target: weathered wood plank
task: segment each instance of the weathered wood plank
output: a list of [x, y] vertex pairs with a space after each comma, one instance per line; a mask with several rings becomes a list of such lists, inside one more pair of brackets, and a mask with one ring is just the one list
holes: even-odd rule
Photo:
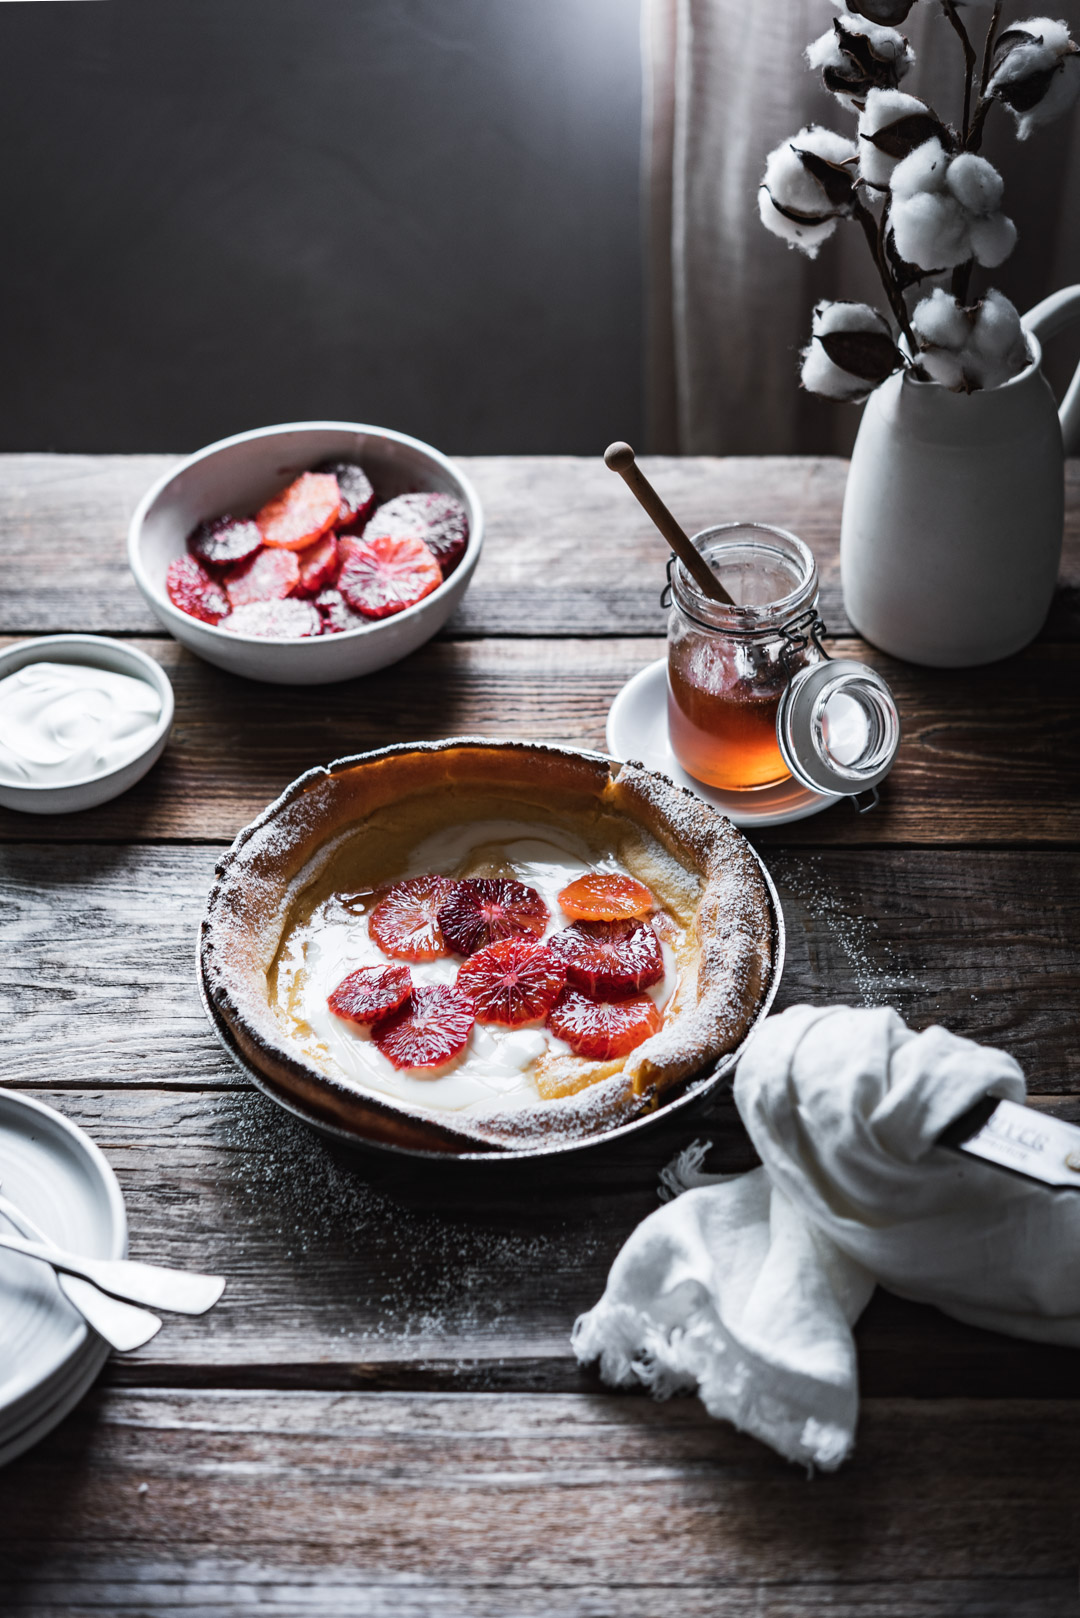
[[[658, 603], [665, 558], [664, 546], [623, 487], [596, 457], [464, 457], [461, 464], [474, 480], [485, 509], [488, 535], [484, 557], [461, 611], [449, 627], [449, 635], [644, 635], [660, 632], [664, 618]], [[127, 521], [146, 488], [177, 458], [168, 456], [7, 455], [0, 457], [0, 632], [43, 633], [64, 630], [154, 634], [158, 626], [130, 580], [124, 552]], [[642, 462], [688, 530], [749, 516], [794, 530], [814, 548], [821, 572], [823, 613], [834, 634], [849, 631], [840, 600], [837, 550], [846, 461], [824, 458], [651, 458]], [[1067, 475], [1067, 544], [1060, 587], [1044, 638], [1080, 638], [1080, 463], [1072, 462]]]
[[[132, 1256], [227, 1274], [229, 1285], [220, 1305], [197, 1322], [171, 1316], [161, 1334], [137, 1356], [113, 1361], [113, 1374], [127, 1382], [197, 1373], [200, 1379], [318, 1386], [416, 1385], [417, 1377], [452, 1386], [591, 1386], [593, 1378], [575, 1369], [567, 1336], [577, 1314], [597, 1300], [614, 1254], [638, 1220], [657, 1205], [658, 1170], [693, 1134], [669, 1121], [647, 1145], [577, 1156], [548, 1165], [485, 1166], [472, 1170], [338, 1151], [257, 1093], [118, 1092], [38, 1094], [89, 1131], [118, 1173], [129, 1211]], [[753, 1166], [754, 1154], [728, 1102], [718, 1134], [718, 1159], [738, 1169]]]
[[[895, 1004], [914, 1026], [941, 1020], [957, 1032], [1006, 1047], [1023, 1063], [1034, 1091], [1071, 1092], [1080, 1084], [1076, 1021], [1063, 1014], [1075, 984], [1080, 888], [1080, 855], [1034, 851], [868, 850], [766, 853], [787, 919], [788, 953], [779, 1005], [808, 1000]], [[233, 1071], [205, 1022], [194, 983], [194, 943], [217, 851], [203, 847], [8, 845], [0, 847], [0, 912], [4, 920], [0, 957], [0, 1013], [6, 1026], [0, 1078], [7, 1083], [89, 1086], [111, 1083], [205, 1086], [232, 1082]]]
[[[695, 1136], [713, 1141], [710, 1170], [742, 1173], [757, 1161], [730, 1099], [721, 1098], [689, 1118], [667, 1118], [641, 1137], [554, 1162], [464, 1169], [338, 1152], [256, 1093], [120, 1092], [36, 1092], [86, 1130], [105, 1152], [119, 1176], [129, 1213], [133, 1257], [225, 1274], [229, 1284], [222, 1302], [204, 1319], [169, 1316], [161, 1333], [139, 1354], [112, 1358], [106, 1376], [112, 1386], [566, 1392], [599, 1389], [598, 1376], [577, 1366], [568, 1343], [573, 1320], [600, 1297], [610, 1265], [631, 1230], [658, 1205], [659, 1169]], [[868, 1396], [1063, 1398], [1077, 1394], [1078, 1355], [981, 1331], [879, 1292], [858, 1326], [860, 1379]]]
[[[622, 683], [664, 652], [658, 640], [550, 640], [432, 643], [404, 663], [364, 679], [314, 689], [261, 686], [212, 669], [167, 639], [139, 642], [167, 668], [176, 692], [178, 716], [163, 760], [131, 792], [101, 808], [74, 815], [39, 818], [0, 808], [0, 839], [123, 840], [157, 838], [228, 841], [295, 777], [314, 764], [390, 743], [468, 734], [520, 737], [603, 749], [607, 712]], [[866, 651], [859, 642], [841, 642], [837, 651], [870, 661], [884, 672], [896, 694], [905, 729], [900, 754], [878, 810], [859, 817], [844, 803], [810, 820], [763, 833], [762, 842], [837, 845], [999, 842], [1075, 844], [1080, 837], [1075, 806], [1080, 785], [1080, 714], [1073, 695], [1080, 681], [1080, 649], [1040, 644], [1013, 660], [1006, 678], [998, 668], [966, 671], [920, 671]]]
[[787, 1587], [714, 1581], [702, 1586], [682, 1584], [674, 1597], [670, 1586], [657, 1584], [564, 1586], [449, 1586], [403, 1575], [380, 1582], [345, 1566], [289, 1567], [268, 1558], [261, 1563], [202, 1556], [194, 1566], [164, 1557], [106, 1558], [96, 1546], [91, 1557], [49, 1554], [45, 1563], [0, 1586], [6, 1612], [44, 1618], [100, 1618], [100, 1614], [181, 1615], [185, 1618], [236, 1618], [253, 1610], [277, 1618], [451, 1618], [549, 1618], [556, 1610], [561, 1618], [658, 1618], [676, 1601], [680, 1618], [814, 1618], [965, 1618], [1076, 1618], [1074, 1581], [1071, 1577], [941, 1580], [918, 1576], [896, 1583], [792, 1583]]
[[60, 1591], [87, 1605], [114, 1590], [137, 1610], [182, 1610], [181, 1595], [231, 1611], [272, 1581], [298, 1611], [332, 1611], [351, 1584], [354, 1611], [385, 1613], [536, 1613], [543, 1610], [596, 1615], [681, 1610], [740, 1614], [865, 1613], [894, 1618], [914, 1612], [1061, 1615], [1076, 1598], [1079, 1404], [882, 1402], [865, 1406], [857, 1454], [839, 1474], [810, 1481], [756, 1442], [704, 1418], [693, 1403], [593, 1397], [98, 1393], [38, 1448], [0, 1474], [1, 1598], [5, 1612], [33, 1611], [38, 1592]]

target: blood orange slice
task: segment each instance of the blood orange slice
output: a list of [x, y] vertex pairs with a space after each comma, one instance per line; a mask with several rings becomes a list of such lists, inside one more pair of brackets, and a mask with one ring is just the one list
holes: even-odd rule
[[439, 563], [423, 541], [416, 537], [405, 536], [400, 538], [380, 537], [352, 541], [346, 548], [345, 560], [338, 582], [339, 589], [350, 606], [367, 617], [384, 618], [414, 605], [436, 589], [443, 579]]
[[548, 1026], [555, 1035], [569, 1044], [575, 1055], [595, 1060], [608, 1060], [626, 1055], [654, 1033], [661, 1024], [661, 1016], [653, 1001], [646, 996], [636, 995], [613, 1002], [598, 1001], [571, 987], [566, 987], [548, 1018]]
[[230, 567], [250, 559], [263, 545], [262, 535], [256, 524], [251, 519], [239, 519], [227, 515], [200, 523], [187, 538], [188, 551], [210, 569]]
[[252, 602], [238, 607], [219, 625], [224, 630], [239, 635], [273, 639], [310, 638], [322, 634], [322, 617], [311, 602], [291, 599], [280, 600]]
[[358, 969], [342, 980], [327, 998], [328, 1007], [339, 1017], [358, 1024], [369, 1025], [394, 1012], [408, 999], [413, 990], [410, 969], [404, 965], [391, 965]]
[[374, 505], [375, 496], [371, 483], [361, 467], [355, 463], [335, 462], [325, 464], [318, 469], [321, 473], [333, 474], [339, 483], [340, 505], [336, 523], [342, 529], [359, 527], [370, 513]]
[[330, 473], [307, 472], [301, 475], [280, 494], [261, 508], [255, 518], [265, 544], [277, 548], [296, 550], [307, 548], [331, 528], [337, 519], [341, 503], [340, 492], [336, 477]]
[[410, 999], [395, 1012], [375, 1024], [372, 1033], [373, 1042], [396, 1068], [423, 1072], [442, 1068], [462, 1052], [476, 1019], [471, 1000], [455, 988], [443, 984], [414, 988]]
[[336, 588], [328, 588], [320, 591], [313, 601], [322, 616], [324, 634], [339, 633], [363, 627], [371, 621], [352, 611]]
[[438, 922], [447, 945], [459, 954], [470, 956], [498, 940], [520, 935], [543, 936], [550, 914], [538, 891], [514, 880], [478, 878], [461, 881], [438, 912]]
[[478, 1022], [515, 1027], [546, 1017], [555, 1004], [565, 983], [565, 966], [544, 944], [526, 935], [501, 939], [476, 952], [465, 961], [459, 971], [456, 987], [473, 1001]]
[[313, 597], [325, 588], [333, 586], [339, 569], [339, 554], [337, 542], [332, 534], [328, 534], [308, 549], [297, 554], [300, 571], [298, 581], [293, 591], [296, 596]]
[[233, 609], [255, 602], [282, 599], [291, 594], [299, 580], [300, 570], [297, 558], [288, 551], [263, 549], [251, 559], [226, 575], [224, 580], [226, 592]]
[[617, 999], [633, 994], [660, 981], [665, 974], [661, 947], [653, 928], [640, 920], [625, 919], [615, 921], [579, 922], [553, 935], [547, 944], [565, 963], [568, 983], [599, 999]]
[[616, 920], [643, 917], [654, 908], [655, 902], [650, 890], [642, 883], [631, 877], [615, 873], [588, 873], [570, 884], [559, 893], [558, 902], [563, 911], [574, 921]]
[[367, 532], [369, 536], [382, 535], [397, 537], [412, 535], [424, 541], [436, 556], [446, 577], [456, 567], [466, 550], [469, 531], [466, 510], [463, 504], [454, 497], [439, 492], [416, 492], [395, 497], [376, 510], [370, 520]]
[[230, 611], [230, 603], [219, 583], [210, 576], [194, 556], [186, 555], [175, 559], [169, 565], [166, 577], [166, 590], [172, 604], [185, 613], [212, 625], [217, 624]]
[[439, 909], [452, 896], [457, 885], [453, 880], [440, 875], [423, 875], [402, 881], [389, 889], [372, 911], [369, 922], [369, 934], [386, 954], [409, 961], [421, 961], [444, 956], [450, 952], [440, 928]]

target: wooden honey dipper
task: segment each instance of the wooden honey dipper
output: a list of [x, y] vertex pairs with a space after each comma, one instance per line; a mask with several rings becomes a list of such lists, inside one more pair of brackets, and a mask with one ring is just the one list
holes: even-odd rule
[[626, 442], [614, 442], [604, 453], [605, 465], [619, 474], [705, 595], [713, 600], [729, 605], [736, 604], [637, 465], [633, 449]]

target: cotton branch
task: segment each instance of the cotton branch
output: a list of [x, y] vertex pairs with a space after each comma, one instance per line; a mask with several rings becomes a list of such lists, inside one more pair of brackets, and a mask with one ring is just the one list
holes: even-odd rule
[[886, 225], [887, 201], [880, 222], [861, 199], [857, 197], [853, 211], [853, 216], [862, 228], [891, 309], [903, 334], [909, 345], [909, 352], [913, 357], [918, 349], [903, 296], [893, 276], [884, 252], [884, 238]]
[[985, 96], [991, 73], [993, 54], [993, 49], [1002, 7], [1002, 0], [996, 0], [988, 30], [985, 43], [979, 89], [980, 99]]
[[991, 75], [994, 47], [1002, 6], [1002, 0], [996, 0], [986, 38], [979, 87], [979, 97], [970, 128], [966, 131], [965, 148], [976, 153], [980, 149], [984, 125], [991, 103], [986, 94]]
[[962, 134], [965, 146], [968, 138], [971, 100], [976, 59], [976, 53], [966, 29], [956, 9], [955, 0], [942, 0], [942, 7], [947, 18], [960, 40], [964, 52], [965, 68], [965, 77]]

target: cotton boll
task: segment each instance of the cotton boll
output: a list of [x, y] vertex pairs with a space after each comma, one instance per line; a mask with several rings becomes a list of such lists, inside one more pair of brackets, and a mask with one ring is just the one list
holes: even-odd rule
[[919, 343], [919, 362], [932, 379], [955, 391], [970, 391], [975, 382], [968, 372], [965, 362], [969, 358], [975, 318], [974, 310], [963, 307], [956, 298], [938, 287], [917, 305], [912, 314], [911, 323]]
[[936, 288], [918, 303], [911, 317], [912, 328], [920, 339], [936, 346], [959, 349], [968, 341], [971, 329], [968, 316], [955, 299], [942, 288]]
[[804, 55], [809, 67], [820, 70], [829, 67], [842, 68], [845, 60], [835, 29], [831, 29], [814, 40], [806, 48]]
[[908, 93], [894, 89], [876, 89], [868, 95], [866, 107], [859, 121], [859, 136], [869, 136], [905, 117], [929, 112], [926, 102]]
[[895, 199], [910, 199], [920, 193], [942, 191], [945, 186], [947, 170], [947, 158], [940, 141], [935, 138], [926, 142], [896, 165], [889, 185]]
[[857, 156], [857, 146], [853, 140], [834, 131], [818, 125], [809, 125], [800, 130], [790, 143], [796, 149], [808, 151], [835, 164], [851, 163]]
[[912, 326], [920, 342], [919, 362], [932, 379], [951, 390], [967, 392], [999, 386], [1023, 370], [1029, 362], [1027, 344], [1017, 311], [1008, 299], [994, 289], [974, 308], [963, 307], [940, 287], [919, 303], [912, 315]]
[[1041, 47], [1044, 53], [1052, 51], [1059, 55], [1066, 50], [1072, 42], [1067, 24], [1061, 19], [1055, 20], [1048, 17], [1036, 17], [1015, 22], [1009, 25], [1008, 31], [1025, 33], [1035, 37], [1041, 41]]
[[890, 177], [897, 160], [879, 151], [871, 145], [867, 144], [862, 147], [860, 154], [860, 175], [867, 184], [879, 190], [887, 189]]
[[[851, 212], [853, 175], [845, 171], [844, 164], [854, 167], [855, 143], [831, 130], [809, 125], [791, 139], [780, 144], [769, 154], [758, 198], [760, 218], [767, 229], [814, 258], [822, 242], [833, 233], [838, 218]], [[826, 185], [811, 168], [825, 174]]]
[[881, 313], [868, 304], [851, 301], [822, 301], [814, 310], [811, 341], [802, 352], [800, 379], [807, 390], [838, 400], [852, 402], [861, 400], [902, 362], [889, 326]]
[[948, 188], [966, 210], [975, 215], [987, 215], [999, 209], [1004, 193], [1004, 183], [1000, 175], [988, 161], [970, 153], [960, 153], [948, 165], [946, 183]]
[[804, 52], [808, 65], [821, 71], [825, 87], [844, 105], [855, 111], [861, 111], [868, 93], [875, 88], [894, 88], [910, 69], [915, 59], [906, 39], [895, 29], [878, 26], [857, 15], [835, 19], [832, 29], [811, 43]]
[[891, 330], [885, 317], [871, 305], [853, 300], [823, 300], [815, 306], [813, 314], [813, 332], [818, 336], [842, 332], [866, 332], [891, 338]]
[[926, 102], [896, 89], [873, 89], [868, 93], [858, 126], [860, 174], [868, 184], [880, 189], [886, 188], [898, 164], [929, 140], [945, 132]]
[[901, 259], [928, 272], [952, 268], [968, 259], [971, 255], [967, 216], [957, 201], [950, 197], [925, 192], [896, 201], [889, 216], [895, 250]]
[[970, 344], [978, 360], [978, 375], [983, 388], [998, 386], [1023, 371], [1031, 360], [1027, 343], [1016, 307], [998, 291], [990, 289], [978, 307]]
[[952, 391], [969, 391], [966, 385], [967, 380], [959, 356], [947, 350], [930, 350], [920, 352], [919, 361], [923, 369], [933, 381]]
[[1001, 264], [1011, 253], [1016, 244], [1017, 232], [1015, 225], [1011, 219], [999, 213], [986, 218], [972, 221], [969, 229], [971, 254], [979, 264], [987, 268], [994, 268]]
[[902, 71], [906, 72], [914, 62], [915, 58], [908, 41], [895, 27], [878, 25], [860, 16], [853, 15], [836, 21], [847, 31], [866, 38], [881, 58], [904, 64]]
[[1060, 59], [1076, 49], [1064, 20], [1055, 20], [1048, 17], [1036, 17], [1010, 24], [1002, 31], [996, 42], [991, 65], [991, 77], [988, 88], [993, 94], [1003, 86], [1056, 67]]
[[870, 384], [842, 370], [832, 362], [818, 343], [812, 340], [801, 352], [800, 383], [806, 390], [842, 402], [858, 402], [867, 397], [872, 388]]
[[1003, 188], [998, 172], [985, 160], [968, 153], [948, 155], [938, 139], [928, 141], [898, 164], [892, 175], [890, 224], [895, 248], [900, 257], [926, 271], [949, 269], [972, 258], [991, 268], [1002, 262], [1016, 242], [1016, 227], [998, 210]]
[[980, 350], [987, 358], [1020, 358], [1024, 366], [1028, 361], [1027, 344], [1018, 312], [1009, 299], [995, 289], [989, 289], [978, 308], [973, 332]]
[[1018, 139], [1026, 139], [1036, 127], [1062, 115], [1074, 105], [1080, 92], [1080, 55], [1064, 21], [1037, 17], [1010, 25], [999, 36], [994, 49], [986, 95], [1001, 102], [1016, 119]]
[[811, 258], [816, 258], [820, 245], [834, 233], [837, 223], [837, 216], [831, 216], [816, 223], [791, 220], [776, 207], [766, 186], [762, 184], [758, 193], [759, 216], [764, 227], [793, 247], [797, 247]]
[[1051, 79], [1048, 88], [1040, 101], [1027, 112], [1017, 114], [1017, 139], [1026, 140], [1035, 128], [1052, 121], [1070, 111], [1080, 98], [1080, 53], [1065, 58]]
[[793, 142], [785, 141], [768, 155], [762, 184], [778, 205], [790, 208], [808, 216], [823, 216], [831, 211], [818, 183], [806, 169], [797, 153]]

